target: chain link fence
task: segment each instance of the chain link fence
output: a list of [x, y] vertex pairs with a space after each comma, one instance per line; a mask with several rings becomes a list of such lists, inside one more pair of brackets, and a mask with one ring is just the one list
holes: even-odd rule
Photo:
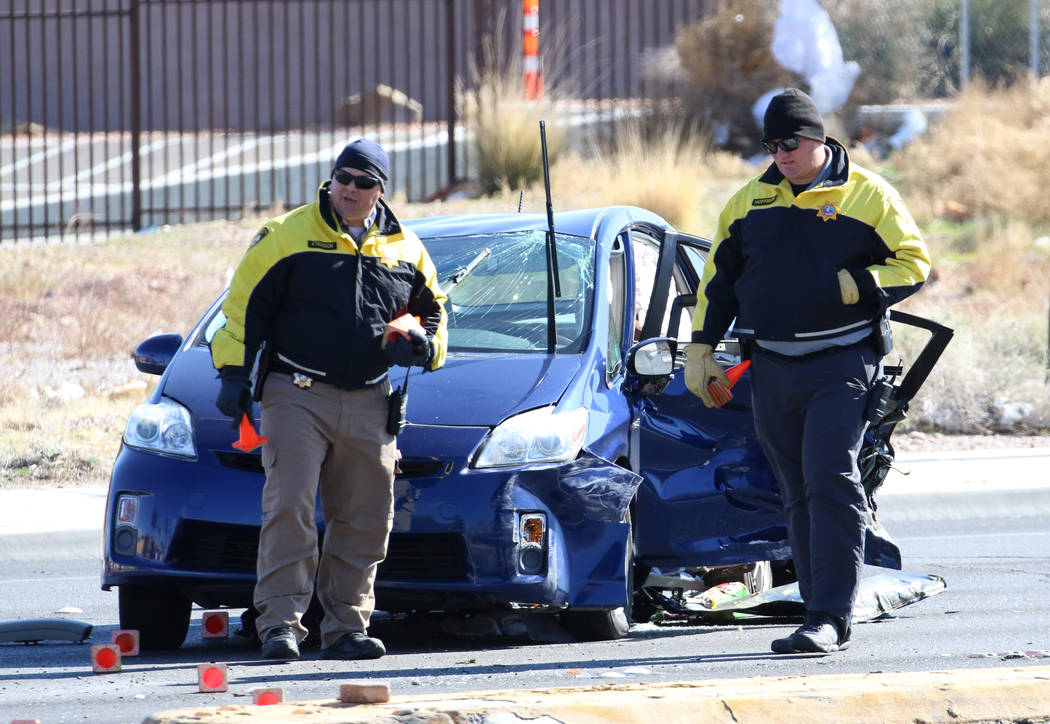
[[845, 59], [855, 61], [863, 68], [851, 98], [852, 103], [887, 103], [952, 97], [976, 80], [995, 86], [1008, 85], [1031, 74], [1040, 77], [1050, 68], [1050, 0], [821, 0], [837, 30]]

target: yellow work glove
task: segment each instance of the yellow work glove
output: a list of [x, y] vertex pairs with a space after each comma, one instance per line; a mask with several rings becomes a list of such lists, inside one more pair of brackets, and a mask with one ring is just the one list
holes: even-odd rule
[[723, 368], [714, 358], [712, 345], [692, 343], [686, 346], [685, 382], [688, 389], [695, 395], [700, 398], [706, 407], [720, 407], [732, 397], [729, 388], [730, 382]]
[[848, 271], [843, 269], [837, 272], [838, 281], [842, 300], [845, 305], [852, 305], [859, 302], [859, 291], [856, 283]]

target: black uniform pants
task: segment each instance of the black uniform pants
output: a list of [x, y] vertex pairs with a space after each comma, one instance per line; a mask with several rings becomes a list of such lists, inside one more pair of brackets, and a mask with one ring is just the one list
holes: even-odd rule
[[838, 619], [848, 631], [864, 559], [866, 503], [857, 462], [865, 428], [864, 412], [881, 359], [868, 341], [798, 359], [773, 354], [754, 346], [751, 371], [754, 420], [759, 442], [777, 478], [786, 513], [787, 531], [801, 596], [809, 613], [824, 613]]

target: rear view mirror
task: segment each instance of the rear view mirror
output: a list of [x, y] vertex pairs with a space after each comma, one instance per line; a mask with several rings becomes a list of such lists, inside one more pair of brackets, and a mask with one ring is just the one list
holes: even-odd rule
[[163, 373], [182, 343], [183, 339], [181, 335], [173, 333], [166, 333], [152, 336], [141, 342], [134, 351], [133, 357], [136, 368], [143, 373], [159, 375]]
[[670, 338], [651, 338], [638, 343], [629, 350], [627, 356], [627, 368], [630, 374], [632, 387], [644, 395], [658, 394], [665, 389], [672, 376], [677, 349], [677, 340]]

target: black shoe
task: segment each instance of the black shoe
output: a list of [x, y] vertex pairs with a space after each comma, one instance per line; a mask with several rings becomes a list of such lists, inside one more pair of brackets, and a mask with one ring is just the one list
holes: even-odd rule
[[806, 618], [806, 623], [789, 638], [796, 652], [813, 653], [830, 653], [847, 649], [849, 645], [850, 633], [848, 629], [844, 635], [840, 634], [837, 623], [832, 617], [822, 614], [814, 614]]
[[342, 635], [332, 646], [321, 649], [320, 659], [356, 660], [361, 659], [374, 659], [382, 657], [386, 652], [384, 644], [380, 639], [371, 637], [361, 632], [353, 632]]
[[793, 640], [794, 635], [801, 629], [798, 629], [797, 631], [786, 637], [775, 639], [771, 642], [771, 651], [778, 654], [784, 654], [797, 653]]
[[262, 657], [266, 659], [297, 659], [300, 654], [296, 638], [292, 628], [285, 626], [280, 626], [267, 630], [261, 648]]

